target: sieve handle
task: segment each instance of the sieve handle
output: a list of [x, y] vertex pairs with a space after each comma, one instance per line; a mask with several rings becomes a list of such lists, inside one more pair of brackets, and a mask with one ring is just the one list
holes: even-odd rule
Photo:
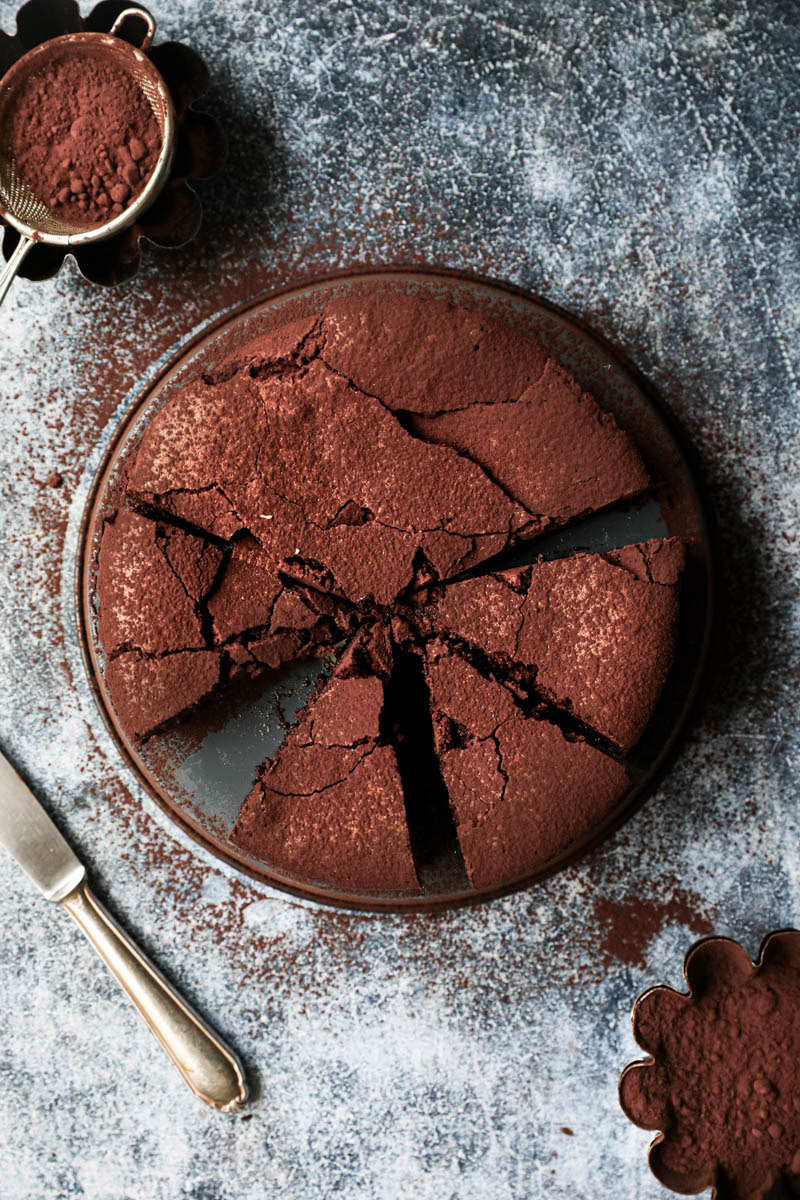
[[24, 259], [34, 244], [34, 240], [21, 234], [19, 241], [11, 256], [0, 273], [0, 304], [3, 300]]
[[145, 35], [138, 48], [145, 53], [152, 43], [156, 27], [153, 17], [145, 10], [135, 7], [130, 7], [120, 12], [114, 21], [110, 31], [111, 36], [115, 36], [123, 23], [129, 18], [137, 18], [144, 22], [146, 29]]

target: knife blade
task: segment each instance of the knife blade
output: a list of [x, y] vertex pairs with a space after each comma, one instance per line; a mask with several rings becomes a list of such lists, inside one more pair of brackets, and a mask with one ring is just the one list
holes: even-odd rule
[[47, 900], [59, 902], [79, 885], [85, 877], [85, 868], [33, 794], [4, 756], [0, 753], [0, 843], [26, 872]]
[[248, 1090], [241, 1062], [236, 1055], [189, 1005], [142, 952], [91, 892], [83, 865], [23, 780], [0, 752], [0, 843], [26, 872], [47, 899], [59, 904], [71, 915], [139, 1011], [190, 1089], [203, 1101], [225, 1112], [236, 1112], [247, 1100]]

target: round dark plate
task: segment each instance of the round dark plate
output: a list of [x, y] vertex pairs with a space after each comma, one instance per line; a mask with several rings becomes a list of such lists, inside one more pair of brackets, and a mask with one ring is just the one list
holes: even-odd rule
[[[187, 345], [182, 345], [143, 390], [114, 435], [92, 485], [82, 523], [78, 568], [78, 615], [80, 640], [90, 683], [104, 719], [125, 759], [149, 793], [173, 821], [219, 858], [263, 882], [316, 901], [374, 911], [434, 909], [501, 895], [546, 877], [609, 834], [639, 805], [664, 767], [687, 720], [705, 666], [712, 616], [712, 567], [708, 525], [697, 485], [665, 411], [635, 371], [600, 337], [554, 306], [509, 286], [442, 270], [397, 268], [339, 274], [254, 297], [224, 315]], [[684, 538], [689, 546], [689, 560], [682, 591], [681, 630], [676, 661], [649, 728], [626, 762], [631, 778], [631, 789], [603, 822], [553, 862], [499, 890], [478, 892], [467, 887], [457, 855], [445, 849], [423, 872], [424, 895], [368, 895], [339, 891], [312, 879], [286, 875], [243, 854], [228, 837], [258, 764], [275, 751], [283, 738], [286, 720], [302, 705], [322, 666], [316, 663], [301, 662], [210, 701], [170, 729], [136, 747], [120, 729], [103, 683], [104, 658], [97, 636], [94, 589], [103, 512], [112, 504], [123, 458], [136, 446], [148, 421], [186, 381], [258, 335], [288, 321], [318, 310], [328, 297], [377, 289], [398, 289], [452, 300], [474, 310], [491, 312], [537, 336], [634, 438], [654, 481], [654, 498], [639, 506], [609, 511], [532, 544], [522, 552], [556, 557], [579, 549], [604, 550], [668, 532]]]

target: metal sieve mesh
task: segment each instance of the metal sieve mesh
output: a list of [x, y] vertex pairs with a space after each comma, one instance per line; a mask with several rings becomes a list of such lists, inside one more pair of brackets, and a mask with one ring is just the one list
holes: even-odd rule
[[[76, 244], [103, 239], [132, 223], [140, 212], [152, 202], [163, 184], [171, 164], [174, 136], [171, 100], [163, 79], [143, 51], [110, 34], [80, 33], [68, 35], [45, 42], [22, 57], [0, 82], [0, 215], [27, 237], [54, 244]], [[46, 70], [51, 64], [73, 55], [113, 65], [127, 73], [135, 82], [148, 101], [158, 124], [162, 145], [155, 167], [143, 190], [119, 215], [99, 225], [82, 225], [69, 222], [58, 216], [24, 181], [17, 170], [10, 142], [10, 116], [23, 86]], [[126, 15], [149, 20], [140, 10], [128, 10], [117, 19], [115, 29]]]

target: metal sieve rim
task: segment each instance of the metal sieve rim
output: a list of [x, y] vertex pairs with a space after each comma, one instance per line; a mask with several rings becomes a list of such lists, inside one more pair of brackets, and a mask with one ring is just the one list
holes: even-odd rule
[[[158, 96], [162, 112], [157, 113], [162, 137], [162, 146], [153, 171], [141, 193], [117, 216], [101, 225], [84, 228], [75, 225], [71, 233], [49, 233], [21, 219], [3, 202], [4, 198], [0, 192], [0, 217], [27, 239], [52, 245], [75, 246], [103, 240], [132, 225], [141, 212], [151, 204], [167, 179], [174, 155], [175, 119], [171, 97], [161, 74], [145, 53], [137, 47], [109, 33], [81, 32], [50, 39], [33, 48], [15, 63], [0, 81], [0, 104], [36, 67], [38, 60], [57, 57], [61, 51], [80, 53], [81, 46], [91, 52], [110, 51], [118, 61], [127, 58], [134, 62], [126, 68], [136, 77], [146, 74]], [[147, 19], [142, 10], [127, 10], [131, 14]]]

